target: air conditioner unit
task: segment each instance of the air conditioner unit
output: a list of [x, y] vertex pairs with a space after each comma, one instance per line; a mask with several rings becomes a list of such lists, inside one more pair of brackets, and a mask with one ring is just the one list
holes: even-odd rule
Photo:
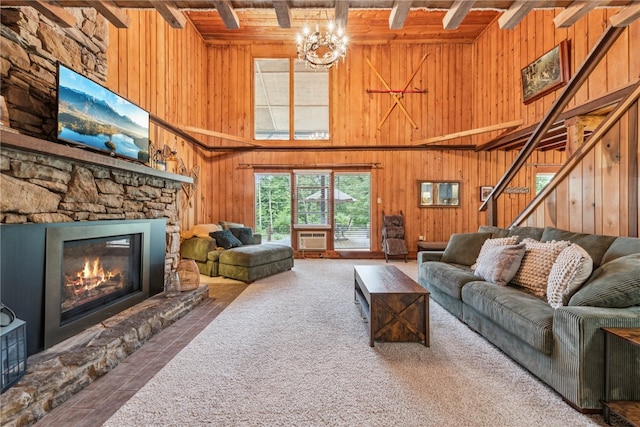
[[298, 232], [298, 249], [302, 251], [326, 251], [326, 232]]

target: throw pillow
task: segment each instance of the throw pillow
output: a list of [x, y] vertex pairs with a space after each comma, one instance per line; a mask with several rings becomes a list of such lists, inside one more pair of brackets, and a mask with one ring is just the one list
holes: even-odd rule
[[547, 283], [550, 271], [557, 257], [570, 243], [565, 241], [540, 242], [526, 237], [522, 242], [525, 243], [526, 250], [519, 269], [512, 281], [514, 283], [528, 289], [536, 296], [545, 297], [547, 292]]
[[220, 226], [216, 224], [198, 224], [191, 229], [181, 234], [181, 239], [186, 239], [190, 238], [194, 236], [205, 238], [209, 238], [212, 232], [221, 230]]
[[518, 270], [525, 252], [525, 244], [521, 243], [517, 245], [501, 245], [490, 247], [479, 261], [475, 269], [474, 274], [484, 280], [504, 286], [512, 279]]
[[483, 244], [481, 248], [477, 259], [475, 264], [470, 267], [473, 269], [475, 269], [477, 265], [485, 254], [489, 251], [488, 250], [496, 246], [512, 245], [516, 244], [518, 240], [518, 236], [510, 236], [512, 237], [495, 238], [487, 239]]
[[640, 305], [640, 254], [631, 254], [615, 259], [604, 264], [594, 271], [588, 283], [587, 283], [569, 299], [569, 306], [589, 306], [615, 308], [621, 308]]
[[458, 233], [452, 234], [443, 254], [441, 261], [447, 263], [452, 263], [461, 265], [470, 266], [475, 263], [481, 248], [484, 242], [491, 237], [491, 233], [487, 232], [473, 232], [471, 233]]
[[216, 231], [211, 233], [211, 237], [215, 238], [218, 245], [219, 246], [225, 249], [230, 249], [230, 248], [242, 246], [242, 242], [235, 237], [229, 230], [222, 230]]
[[570, 298], [588, 278], [593, 270], [593, 261], [588, 252], [577, 244], [571, 244], [560, 253], [556, 259], [552, 267], [548, 278], [547, 289], [547, 301], [552, 307], [557, 308], [567, 304]]
[[253, 232], [252, 228], [248, 227], [235, 227], [228, 229], [238, 240], [240, 240], [243, 245], [248, 245], [253, 244]]

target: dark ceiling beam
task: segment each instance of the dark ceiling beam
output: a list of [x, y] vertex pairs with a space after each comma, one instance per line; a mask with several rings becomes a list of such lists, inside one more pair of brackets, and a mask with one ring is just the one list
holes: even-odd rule
[[24, 4], [32, 7], [46, 17], [62, 27], [67, 28], [75, 27], [76, 23], [76, 18], [62, 7], [53, 1], [47, 1], [38, 0]]
[[617, 27], [622, 27], [627, 26], [640, 17], [640, 3], [635, 3], [620, 10], [616, 15], [612, 16], [609, 20], [612, 26]]
[[291, 28], [291, 12], [289, 6], [286, 1], [280, 0], [274, 0], [273, 3], [278, 23], [280, 28]]
[[610, 48], [626, 28], [618, 28], [609, 26], [603, 33], [582, 64], [569, 81], [562, 92], [539, 123], [530, 138], [518, 154], [509, 168], [496, 185], [486, 201], [480, 207], [480, 211], [487, 209], [487, 205], [492, 204], [492, 211], [495, 206], [496, 200], [517, 174], [528, 158], [533, 152], [557, 119], [570, 100], [572, 99], [595, 68], [606, 55]]
[[516, 0], [507, 11], [506, 10], [499, 19], [499, 27], [502, 29], [511, 29], [518, 25], [521, 20], [533, 9], [540, 3], [539, 1], [521, 0]]
[[181, 11], [177, 9], [172, 1], [156, 0], [149, 0], [149, 2], [158, 12], [172, 28], [182, 29], [185, 28], [187, 19]]
[[239, 19], [230, 1], [231, 0], [217, 0], [213, 2], [221, 18], [227, 29], [239, 29], [240, 27]]
[[99, 13], [113, 25], [117, 28], [128, 28], [131, 22], [131, 18], [121, 9], [117, 6], [110, 0], [96, 0], [91, 3], [91, 6], [95, 8], [98, 13]]
[[445, 15], [443, 19], [443, 28], [447, 30], [452, 30], [457, 29], [466, 16], [473, 6], [476, 0], [456, 0], [451, 6]]
[[404, 25], [406, 19], [411, 7], [412, 1], [410, 0], [395, 0], [394, 4], [391, 10], [389, 18], [389, 28], [393, 30], [402, 29]]
[[590, 0], [588, 1], [580, 0], [575, 1], [561, 12], [554, 18], [554, 22], [557, 28], [565, 28], [569, 27], [597, 7], [609, 2], [607, 1], [600, 1]]
[[349, 1], [336, 1], [335, 10], [335, 17], [336, 25], [344, 29], [347, 27], [348, 14], [349, 8]]

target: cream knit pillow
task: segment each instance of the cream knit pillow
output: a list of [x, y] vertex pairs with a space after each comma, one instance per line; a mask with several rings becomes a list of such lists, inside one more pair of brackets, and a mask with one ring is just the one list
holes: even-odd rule
[[535, 295], [542, 297], [546, 296], [547, 290], [547, 282], [552, 267], [557, 257], [565, 248], [569, 246], [570, 242], [566, 241], [559, 241], [541, 242], [528, 238], [523, 240], [525, 244], [526, 250], [518, 271], [512, 281], [512, 283], [528, 288]]
[[567, 304], [570, 298], [590, 276], [593, 269], [593, 260], [586, 250], [576, 244], [571, 244], [559, 254], [551, 269], [548, 279], [547, 290], [547, 300], [551, 307], [557, 308]]

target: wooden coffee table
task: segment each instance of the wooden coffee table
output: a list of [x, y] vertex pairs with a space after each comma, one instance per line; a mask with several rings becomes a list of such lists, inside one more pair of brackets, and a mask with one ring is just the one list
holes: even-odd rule
[[429, 292], [410, 278], [395, 266], [383, 265], [360, 265], [354, 267], [354, 300], [360, 307], [363, 319], [369, 323], [370, 346], [374, 347], [374, 341], [401, 342], [423, 342], [426, 347], [430, 346], [429, 327]]

